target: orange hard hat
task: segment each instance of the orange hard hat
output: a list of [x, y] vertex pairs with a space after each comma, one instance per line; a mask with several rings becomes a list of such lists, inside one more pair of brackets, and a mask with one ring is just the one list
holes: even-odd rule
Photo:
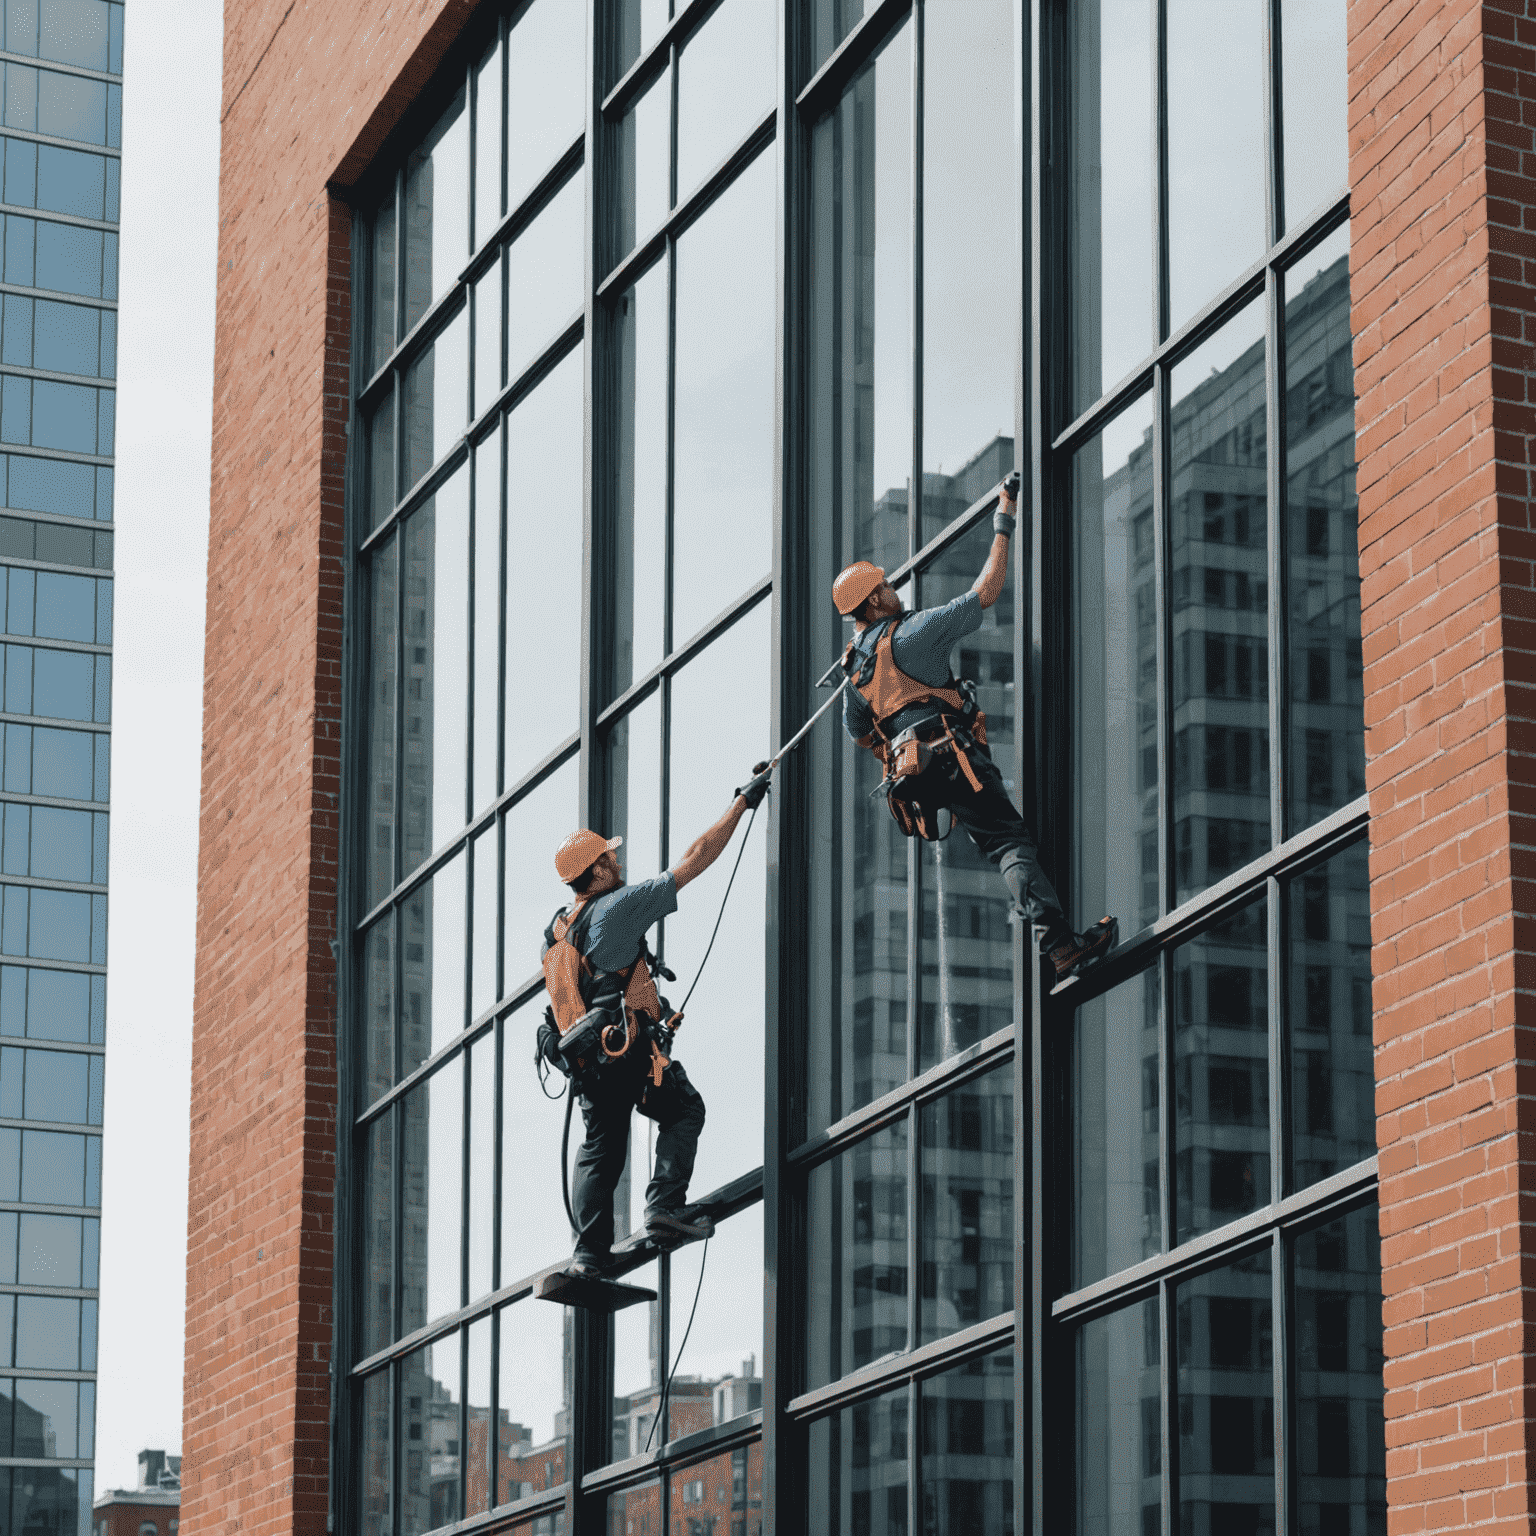
[[844, 569], [834, 582], [832, 592], [834, 604], [840, 614], [846, 617], [854, 612], [887, 579], [885, 570], [867, 561], [858, 561]]
[[622, 836], [606, 839], [589, 829], [579, 829], [568, 836], [557, 849], [555, 857], [556, 872], [561, 881], [568, 883], [578, 878], [589, 869], [608, 851], [618, 848], [623, 842]]

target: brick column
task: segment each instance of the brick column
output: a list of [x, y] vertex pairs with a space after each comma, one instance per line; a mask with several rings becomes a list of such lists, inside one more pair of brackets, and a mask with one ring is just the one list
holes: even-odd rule
[[324, 1533], [327, 1521], [337, 1072], [334, 970], [339, 816], [342, 598], [351, 314], [351, 208], [332, 191], [362, 174], [472, 13], [471, 0], [307, 0], [244, 0], [226, 5], [197, 956], [194, 1007], [182, 1533]]
[[1531, 1416], [1536, 1404], [1533, 1165], [1533, 882], [1533, 569], [1531, 443], [1532, 225], [1536, 223], [1536, 5], [1523, 0], [1350, 0], [1351, 265], [1358, 441], [1383, 1282], [1389, 1530], [1532, 1529]]

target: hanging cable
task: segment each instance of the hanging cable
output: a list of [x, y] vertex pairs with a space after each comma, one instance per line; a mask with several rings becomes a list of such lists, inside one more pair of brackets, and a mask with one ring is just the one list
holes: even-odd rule
[[671, 1386], [688, 1340], [701, 1293], [709, 1242], [706, 1237], [702, 1251], [699, 1276], [694, 1299], [685, 1332], [665, 1384], [657, 1412], [653, 1419], [644, 1450], [649, 1451], [657, 1426], [665, 1417], [669, 1400]]
[[750, 813], [747, 827], [727, 884], [706, 950], [682, 1004], [677, 1011], [679, 1015], [685, 1013], [688, 1002], [697, 986], [713, 948], [721, 923], [726, 905], [739, 868], [757, 811], [755, 806]]

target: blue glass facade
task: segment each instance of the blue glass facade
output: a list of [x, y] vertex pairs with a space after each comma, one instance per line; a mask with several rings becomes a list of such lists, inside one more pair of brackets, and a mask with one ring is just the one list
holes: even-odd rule
[[123, 6], [103, 0], [7, 0], [0, 12], [0, 608], [3, 707], [0, 711], [0, 1536], [72, 1536], [89, 1530], [92, 1503], [105, 1013], [111, 684], [113, 501]]

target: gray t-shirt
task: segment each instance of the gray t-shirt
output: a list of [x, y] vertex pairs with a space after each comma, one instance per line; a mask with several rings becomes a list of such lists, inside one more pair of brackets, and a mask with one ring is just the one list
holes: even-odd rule
[[[972, 589], [944, 606], [915, 612], [897, 621], [891, 645], [893, 659], [902, 672], [922, 683], [941, 688], [950, 681], [949, 655], [957, 641], [980, 628], [984, 617], [979, 592]], [[844, 725], [849, 736], [855, 739], [868, 735], [874, 727], [873, 714], [864, 698], [851, 686], [844, 691]], [[871, 625], [855, 638], [854, 675], [877, 646], [885, 631], [885, 625]]]
[[676, 880], [669, 870], [656, 877], [603, 894], [593, 900], [584, 951], [596, 970], [621, 971], [634, 961], [646, 932], [660, 919], [676, 911], [678, 904]]

